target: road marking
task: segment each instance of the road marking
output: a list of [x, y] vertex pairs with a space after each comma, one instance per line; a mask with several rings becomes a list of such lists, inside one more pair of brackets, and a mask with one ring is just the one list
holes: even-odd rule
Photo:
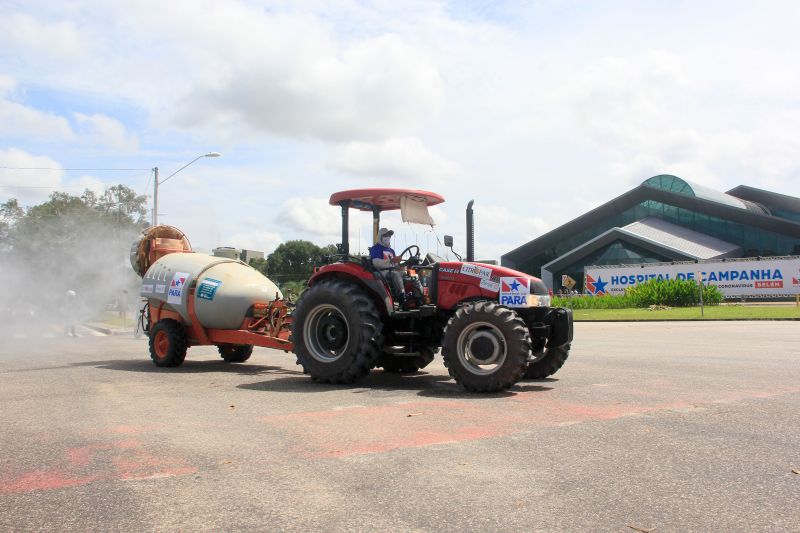
[[[60, 489], [85, 485], [100, 481], [138, 481], [187, 475], [197, 472], [197, 468], [178, 458], [164, 455], [160, 449], [154, 455], [139, 439], [130, 438], [107, 442], [94, 442], [81, 446], [69, 448], [49, 455], [53, 458], [51, 466], [26, 472], [16, 472], [0, 471], [0, 493], [21, 493]], [[127, 433], [117, 431], [120, 427], [112, 428], [111, 433]]]
[[[800, 392], [800, 388], [783, 387], [772, 391], [752, 390], [727, 391], [697, 390], [663, 390], [658, 394], [648, 391], [638, 394], [632, 389], [632, 400], [625, 403], [617, 401], [618, 392], [611, 391], [604, 397], [581, 403], [559, 400], [541, 391], [526, 392], [498, 401], [436, 401], [401, 402], [385, 405], [293, 413], [263, 417], [259, 421], [295, 437], [291, 452], [301, 457], [310, 459], [331, 458], [387, 452], [400, 449], [424, 447], [514, 435], [540, 427], [562, 427], [594, 421], [608, 421], [628, 417], [644, 417], [669, 411], [693, 415], [702, 413], [721, 400], [736, 403], [747, 400], [772, 398]], [[580, 389], [558, 391], [562, 397], [568, 397]], [[426, 415], [409, 417], [410, 413], [422, 413]]]

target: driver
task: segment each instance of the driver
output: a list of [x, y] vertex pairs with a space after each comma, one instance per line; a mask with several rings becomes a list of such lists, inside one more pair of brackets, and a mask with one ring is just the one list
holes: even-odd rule
[[395, 267], [400, 261], [395, 252], [391, 247], [391, 238], [394, 232], [386, 228], [381, 228], [378, 233], [378, 241], [370, 249], [370, 257], [374, 266], [386, 280], [395, 290], [401, 303], [405, 300], [404, 289], [403, 276]]

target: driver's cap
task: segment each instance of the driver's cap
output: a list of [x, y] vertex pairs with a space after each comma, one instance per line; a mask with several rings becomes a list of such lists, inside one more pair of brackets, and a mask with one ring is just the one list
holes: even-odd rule
[[393, 230], [390, 230], [386, 228], [381, 228], [378, 233], [379, 239], [385, 237], [383, 236], [387, 236], [391, 237], [394, 233]]

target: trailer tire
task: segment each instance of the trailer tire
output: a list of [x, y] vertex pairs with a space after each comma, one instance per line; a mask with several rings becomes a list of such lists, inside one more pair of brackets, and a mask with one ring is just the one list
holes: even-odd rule
[[513, 310], [490, 301], [478, 301], [463, 304], [449, 320], [445, 330], [442, 346], [443, 359], [451, 377], [468, 390], [474, 392], [495, 392], [505, 390], [516, 383], [523, 377], [531, 349], [531, 339], [525, 323]]
[[425, 346], [416, 349], [421, 353], [416, 356], [400, 356], [385, 352], [381, 356], [375, 366], [383, 368], [385, 372], [403, 374], [414, 373], [429, 365], [433, 361], [436, 348]]
[[223, 345], [218, 345], [218, 351], [223, 360], [228, 363], [241, 363], [247, 361], [251, 356], [253, 352], [253, 345], [221, 344]]
[[383, 341], [382, 332], [383, 324], [373, 301], [360, 286], [350, 281], [333, 279], [321, 281], [304, 291], [293, 314], [292, 334], [295, 344], [294, 350], [299, 364], [315, 381], [336, 384], [351, 383], [367, 375], [375, 365], [382, 352]]
[[541, 358], [528, 364], [527, 368], [524, 375], [524, 379], [543, 379], [550, 376], [558, 371], [565, 363], [569, 355], [569, 344], [550, 348], [549, 347]]
[[188, 346], [188, 343], [184, 328], [179, 322], [171, 319], [162, 319], [155, 324], [150, 331], [149, 336], [149, 346], [151, 358], [156, 366], [163, 367], [178, 367], [184, 362]]

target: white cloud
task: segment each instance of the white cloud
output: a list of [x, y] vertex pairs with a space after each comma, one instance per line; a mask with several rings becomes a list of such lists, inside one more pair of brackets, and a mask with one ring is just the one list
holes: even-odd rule
[[253, 131], [298, 138], [314, 138], [332, 141], [371, 140], [412, 133], [438, 113], [443, 100], [443, 83], [435, 65], [423, 52], [410, 45], [398, 35], [390, 34], [339, 42], [322, 22], [313, 16], [271, 15], [247, 11], [227, 14], [231, 27], [238, 27], [236, 36], [218, 41], [212, 50], [206, 45], [212, 31], [205, 20], [187, 20], [199, 33], [183, 42], [182, 46], [195, 46], [194, 39], [207, 40], [202, 45], [207, 53], [203, 61], [217, 67], [211, 76], [198, 76], [171, 104], [177, 108], [171, 115], [180, 126], [188, 128], [205, 127], [224, 128], [239, 131], [246, 127]]
[[17, 81], [7, 76], [1, 76], [0, 81], [0, 138], [5, 138], [67, 141], [72, 140], [75, 136], [67, 120], [63, 117], [50, 113], [41, 111], [31, 107], [13, 101], [8, 97], [17, 89]]
[[14, 46], [32, 52], [37, 55], [47, 56], [57, 60], [74, 59], [80, 58], [86, 51], [80, 32], [71, 21], [43, 22], [28, 14], [16, 13], [0, 15], [0, 42], [5, 42], [7, 46]]
[[83, 141], [110, 147], [118, 150], [130, 152], [136, 151], [139, 146], [138, 139], [134, 136], [128, 133], [124, 125], [119, 121], [106, 115], [100, 114], [87, 115], [82, 113], [74, 113], [73, 116], [79, 128], [79, 132], [83, 137]]
[[330, 168], [365, 177], [381, 178], [411, 179], [415, 183], [437, 182], [454, 176], [457, 172], [456, 164], [432, 152], [417, 138], [394, 138], [383, 142], [375, 143], [353, 142], [343, 146], [329, 163]]
[[276, 223], [301, 233], [321, 237], [332, 237], [341, 236], [341, 214], [338, 208], [330, 205], [327, 198], [300, 197], [302, 198], [289, 198], [282, 206], [274, 221]]
[[[47, 156], [36, 156], [15, 148], [0, 151], [0, 167], [11, 167], [9, 168], [0, 168], [0, 199], [18, 198], [20, 205], [32, 205], [46, 200], [50, 193], [60, 186], [64, 173], [60, 164]], [[42, 169], [40, 170], [16, 170], [18, 169]]]

